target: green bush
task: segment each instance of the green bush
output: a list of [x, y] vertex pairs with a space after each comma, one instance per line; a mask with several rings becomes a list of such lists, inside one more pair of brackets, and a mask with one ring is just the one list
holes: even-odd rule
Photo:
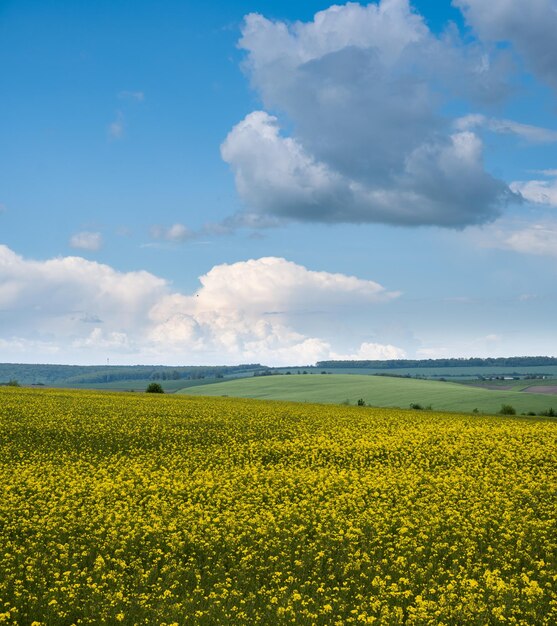
[[500, 409], [499, 413], [503, 415], [516, 415], [516, 411], [514, 407], [511, 405], [507, 404], [503, 404]]
[[146, 393], [164, 393], [164, 389], [162, 387], [159, 383], [155, 383], [153, 382], [148, 385], [146, 389]]

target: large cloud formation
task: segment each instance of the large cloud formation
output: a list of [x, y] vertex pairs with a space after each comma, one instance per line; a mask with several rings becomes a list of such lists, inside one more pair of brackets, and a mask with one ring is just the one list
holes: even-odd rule
[[471, 130], [457, 131], [440, 111], [447, 97], [478, 103], [496, 102], [505, 95], [505, 57], [502, 53], [492, 58], [476, 43], [464, 45], [454, 31], [437, 38], [405, 0], [383, 0], [378, 4], [333, 6], [315, 15], [313, 22], [288, 25], [253, 13], [246, 17], [239, 46], [247, 52], [245, 67], [267, 110], [254, 111], [232, 129], [220, 148], [223, 158], [233, 169], [238, 190], [250, 213], [263, 217], [328, 222], [377, 222], [409, 225], [436, 224], [450, 228], [486, 222], [498, 215], [503, 205], [515, 196], [504, 182], [493, 178], [483, 167], [481, 138]]
[[[462, 10], [468, 23], [483, 41], [497, 45], [508, 45], [524, 67], [557, 93], [557, 0], [531, 0], [526, 3], [510, 0], [454, 0], [453, 4]], [[525, 200], [538, 204], [557, 205], [557, 186], [554, 181], [533, 180], [524, 182], [518, 181], [510, 185], [511, 189], [522, 196]], [[539, 141], [557, 141], [557, 132], [523, 126], [526, 135]], [[535, 224], [532, 230], [537, 240], [540, 232]], [[551, 171], [545, 175], [551, 176]]]
[[468, 22], [483, 40], [497, 42], [507, 42], [512, 44], [514, 49], [523, 57], [530, 70], [552, 87], [557, 90], [557, 24], [557, 5], [555, 0], [530, 0], [526, 3], [515, 0], [453, 0], [453, 4], [462, 9]]
[[[348, 357], [334, 343], [334, 321], [326, 332], [316, 336], [300, 328], [299, 320], [307, 311], [307, 303], [325, 309], [333, 318], [351, 309], [360, 311], [395, 298], [399, 294], [387, 291], [378, 283], [340, 274], [312, 271], [281, 258], [270, 257], [216, 266], [200, 278], [201, 286], [192, 296], [175, 292], [165, 280], [144, 271], [121, 273], [108, 266], [78, 257], [69, 257], [40, 261], [24, 259], [5, 246], [0, 246], [0, 347], [5, 361], [36, 360], [80, 362], [102, 362], [109, 355], [112, 362], [217, 363], [259, 362], [273, 364], [306, 364], [320, 359]], [[371, 358], [399, 358], [405, 353], [394, 346], [359, 341], [354, 333], [355, 354]]]

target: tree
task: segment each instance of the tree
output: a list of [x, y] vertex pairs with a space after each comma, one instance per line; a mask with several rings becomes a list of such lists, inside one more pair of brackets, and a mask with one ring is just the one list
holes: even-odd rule
[[508, 404], [503, 404], [500, 409], [499, 413], [503, 415], [513, 415], [517, 414], [515, 409], [512, 405]]
[[162, 387], [159, 383], [151, 383], [147, 386], [146, 391], [146, 393], [164, 393], [164, 389]]

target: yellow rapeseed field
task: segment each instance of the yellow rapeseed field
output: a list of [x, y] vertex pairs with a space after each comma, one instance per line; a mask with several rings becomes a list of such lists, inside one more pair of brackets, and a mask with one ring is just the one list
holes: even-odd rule
[[2, 388], [0, 394], [0, 623], [24, 625], [117, 624], [272, 624], [329, 625], [360, 624], [414, 625], [557, 624], [557, 423], [547, 420], [475, 416], [245, 400]]

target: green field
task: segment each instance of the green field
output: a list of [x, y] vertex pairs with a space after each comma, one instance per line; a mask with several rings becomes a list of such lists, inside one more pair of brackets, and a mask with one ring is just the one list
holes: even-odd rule
[[255, 377], [206, 385], [199, 388], [184, 389], [178, 392], [193, 395], [242, 397], [275, 400], [284, 400], [340, 404], [347, 400], [353, 405], [361, 398], [370, 406], [408, 408], [412, 402], [425, 406], [431, 405], [434, 410], [472, 412], [475, 408], [484, 413], [497, 413], [503, 404], [511, 404], [518, 413], [545, 411], [552, 407], [557, 410], [557, 397], [549, 395], [524, 393], [519, 391], [501, 391], [484, 389], [447, 382], [360, 375], [283, 375], [277, 376]]
[[513, 391], [522, 391], [535, 386], [541, 386], [545, 387], [549, 386], [553, 386], [557, 387], [557, 378], [550, 378], [548, 379], [532, 379], [510, 380], [494, 380], [462, 382], [462, 383], [473, 387], [486, 388], [499, 388], [503, 390], [506, 388]]
[[70, 384], [63, 382], [50, 384], [49, 387], [58, 388], [66, 388], [115, 391], [125, 391], [144, 392], [150, 382], [156, 382], [161, 385], [166, 393], [172, 393], [187, 388], [211, 384], [220, 379], [212, 378], [205, 379], [185, 380], [158, 380], [154, 381], [146, 380], [125, 380], [111, 381], [102, 383], [98, 382], [94, 383], [76, 383]]
[[547, 375], [557, 377], [557, 365], [519, 366], [500, 366], [486, 365], [484, 366], [420, 367], [383, 368], [341, 367], [332, 368], [311, 366], [305, 367], [275, 368], [273, 370], [283, 373], [290, 371], [293, 375], [305, 370], [308, 374], [320, 374], [323, 370], [329, 374], [347, 374], [366, 375], [382, 374], [396, 376], [422, 377], [436, 379], [443, 378], [463, 380], [474, 380], [481, 376], [488, 377], [492, 376], [533, 375]]

